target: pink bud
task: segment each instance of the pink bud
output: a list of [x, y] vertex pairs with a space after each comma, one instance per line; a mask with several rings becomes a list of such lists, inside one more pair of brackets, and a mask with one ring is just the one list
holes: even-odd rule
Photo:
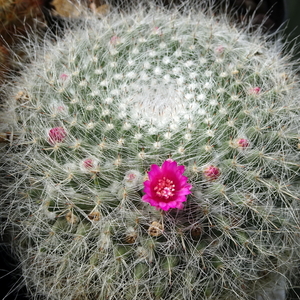
[[62, 80], [65, 81], [68, 77], [68, 75], [64, 73], [63, 73], [58, 77]]
[[215, 166], [211, 165], [207, 167], [203, 170], [203, 172], [205, 177], [209, 180], [215, 180], [219, 177], [221, 173], [219, 168]]
[[245, 149], [246, 148], [250, 146], [250, 144], [248, 140], [244, 138], [240, 138], [242, 139], [238, 139], [237, 142], [236, 141], [238, 147], [241, 148]]
[[112, 45], [116, 45], [120, 43], [120, 38], [117, 36], [113, 36], [112, 38], [111, 36], [110, 42]]
[[50, 128], [48, 135], [48, 142], [53, 145], [54, 145], [63, 141], [67, 135], [67, 134], [64, 128], [62, 127], [55, 127], [51, 129]]
[[220, 55], [221, 54], [224, 52], [225, 48], [224, 46], [217, 46], [219, 47], [215, 48], [215, 53]]
[[86, 158], [80, 162], [80, 169], [85, 173], [90, 173], [95, 174], [100, 171], [99, 168], [99, 161], [96, 159], [92, 157], [88, 157], [90, 158]]
[[129, 181], [133, 181], [136, 177], [136, 174], [130, 173], [132, 174], [128, 174], [127, 176], [127, 180]]
[[250, 94], [259, 94], [261, 90], [261, 88], [259, 87], [253, 87], [255, 88], [251, 88], [249, 91]]
[[94, 163], [92, 159], [88, 158], [90, 159], [85, 159], [83, 162], [83, 167], [86, 169], [92, 169], [94, 167]]
[[153, 32], [154, 34], [161, 35], [162, 33], [161, 29], [158, 27], [154, 27]]
[[64, 112], [65, 108], [63, 105], [61, 105], [57, 107], [57, 111], [60, 112]]

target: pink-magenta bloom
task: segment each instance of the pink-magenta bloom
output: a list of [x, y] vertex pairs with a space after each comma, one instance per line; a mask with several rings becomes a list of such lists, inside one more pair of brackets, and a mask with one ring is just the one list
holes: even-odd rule
[[48, 133], [48, 140], [50, 144], [54, 145], [61, 142], [66, 138], [67, 134], [64, 128], [62, 127], [55, 127], [51, 129], [50, 129]]
[[211, 165], [207, 167], [203, 170], [204, 176], [207, 178], [205, 179], [211, 180], [215, 180], [219, 177], [221, 173], [219, 168], [215, 166]]
[[159, 208], [165, 211], [169, 210], [171, 208], [183, 209], [183, 204], [186, 200], [186, 195], [191, 193], [190, 189], [193, 188], [191, 184], [187, 183], [188, 178], [183, 175], [185, 168], [184, 166], [178, 166], [176, 161], [166, 160], [161, 167], [155, 164], [151, 165], [150, 170], [148, 173], [149, 180], [144, 182], [144, 190], [143, 190], [145, 194], [142, 198], [142, 200], [159, 209]]

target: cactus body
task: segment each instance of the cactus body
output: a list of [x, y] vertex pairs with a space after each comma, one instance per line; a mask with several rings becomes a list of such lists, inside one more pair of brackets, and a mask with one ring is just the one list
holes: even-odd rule
[[[20, 135], [6, 161], [13, 179], [6, 195], [5, 215], [14, 232], [14, 247], [21, 261], [26, 284], [35, 296], [46, 295], [48, 299], [148, 299], [255, 299], [267, 293], [283, 275], [288, 278], [299, 257], [296, 248], [299, 242], [299, 83], [286, 57], [280, 56], [281, 46], [262, 36], [237, 29], [221, 17], [217, 19], [199, 12], [188, 14], [171, 11], [138, 9], [134, 12], [121, 16], [114, 12], [102, 19], [92, 16], [72, 27], [65, 37], [49, 47], [36, 45], [36, 56], [12, 89], [6, 91], [8, 97], [20, 95], [15, 102], [15, 129]], [[164, 203], [180, 194], [183, 198], [175, 205], [166, 207]], [[168, 166], [166, 176], [151, 182]]]

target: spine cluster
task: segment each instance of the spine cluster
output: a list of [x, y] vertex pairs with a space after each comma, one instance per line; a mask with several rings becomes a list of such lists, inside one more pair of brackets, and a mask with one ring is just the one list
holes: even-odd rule
[[12, 229], [14, 248], [21, 261], [25, 282], [34, 295], [60, 300], [83, 299], [138, 299], [152, 300], [165, 299], [255, 299], [266, 294], [284, 277], [288, 279], [299, 258], [299, 148], [299, 82], [286, 57], [281, 56], [282, 46], [257, 33], [250, 34], [231, 25], [222, 17], [211, 17], [200, 12], [187, 14], [157, 9], [148, 11], [138, 10], [122, 16], [115, 12], [103, 18], [92, 16], [72, 26], [62, 39], [35, 45], [36, 52], [12, 88], [5, 91], [8, 98], [15, 99], [15, 130], [19, 137], [4, 162], [12, 177], [5, 197], [3, 215]]

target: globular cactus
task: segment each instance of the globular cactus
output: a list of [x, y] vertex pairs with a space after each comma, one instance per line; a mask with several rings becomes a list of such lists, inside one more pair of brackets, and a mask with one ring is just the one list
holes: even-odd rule
[[13, 247], [21, 262], [24, 280], [34, 299], [42, 295], [49, 299], [119, 299], [175, 299], [273, 299], [269, 292], [280, 286], [284, 291], [299, 260], [299, 128], [299, 81], [288, 56], [282, 55], [283, 45], [269, 37], [237, 28], [222, 16], [217, 17], [197, 11], [166, 11], [156, 7], [145, 10], [140, 7], [124, 15], [114, 12], [103, 18], [92, 16], [71, 24], [64, 37], [54, 42], [33, 43], [32, 61], [5, 91], [8, 100], [15, 99], [13, 104], [15, 144], [6, 155], [4, 167], [8, 169], [7, 190], [2, 204], [3, 229], [11, 230]]

